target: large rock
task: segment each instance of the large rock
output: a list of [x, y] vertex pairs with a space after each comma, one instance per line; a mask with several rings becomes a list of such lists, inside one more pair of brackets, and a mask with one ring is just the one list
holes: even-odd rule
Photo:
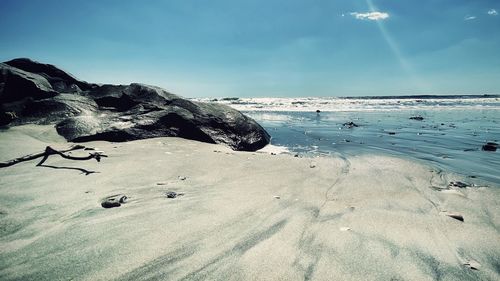
[[87, 83], [83, 81], [78, 80], [70, 74], [61, 70], [53, 65], [49, 64], [44, 64], [37, 62], [31, 60], [27, 58], [17, 58], [4, 63], [6, 64], [22, 70], [28, 72], [37, 74], [47, 79], [48, 81], [54, 89], [60, 92], [73, 92], [81, 90], [87, 90], [97, 85], [92, 85]]
[[270, 136], [258, 123], [236, 110], [225, 105], [194, 102], [180, 97], [157, 87], [134, 83], [129, 85], [99, 85], [82, 82], [52, 65], [42, 64], [25, 59], [16, 59], [1, 65], [2, 77], [0, 91], [0, 97], [2, 101], [2, 113], [11, 112], [17, 115], [10, 125], [30, 123], [56, 123], [57, 132], [69, 141], [80, 142], [96, 140], [117, 141], [116, 142], [164, 136], [174, 136], [206, 142], [225, 144], [235, 150], [255, 151], [269, 144]]
[[27, 98], [38, 99], [50, 98], [59, 94], [53, 89], [51, 85], [44, 77], [34, 73], [27, 72], [17, 68], [1, 63], [0, 66], [0, 104], [9, 103], [19, 101]]

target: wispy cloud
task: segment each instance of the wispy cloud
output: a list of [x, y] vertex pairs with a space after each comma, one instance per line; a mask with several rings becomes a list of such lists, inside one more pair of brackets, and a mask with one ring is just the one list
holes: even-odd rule
[[465, 16], [464, 19], [466, 21], [474, 20], [478, 17], [474, 16]]
[[493, 16], [497, 16], [498, 14], [498, 13], [495, 9], [491, 9], [486, 13], [489, 15]]
[[351, 15], [357, 19], [362, 20], [374, 20], [372, 21], [384, 20], [388, 18], [389, 18], [389, 14], [384, 12], [372, 11], [374, 12], [369, 12], [363, 13], [353, 12], [349, 14]]

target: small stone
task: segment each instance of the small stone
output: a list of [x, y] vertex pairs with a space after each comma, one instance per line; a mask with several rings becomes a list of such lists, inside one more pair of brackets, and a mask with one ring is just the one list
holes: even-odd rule
[[388, 132], [389, 135], [395, 135], [397, 133], [393, 132]]
[[167, 191], [165, 194], [167, 198], [176, 198], [184, 195], [184, 193], [179, 193], [172, 191]]
[[183, 181], [187, 179], [187, 177], [183, 176], [179, 176], [178, 179]]
[[179, 195], [177, 193], [172, 191], [170, 191], [166, 192], [167, 199], [168, 198], [175, 198]]
[[275, 195], [277, 196], [274, 196], [275, 199], [280, 199], [282, 197]]
[[104, 208], [109, 208], [120, 207], [122, 203], [123, 204], [127, 202], [127, 196], [122, 194], [118, 194], [120, 195], [116, 195], [105, 198], [101, 203], [101, 206]]
[[341, 226], [340, 231], [348, 231], [352, 229], [349, 227], [342, 227]]
[[110, 208], [119, 207], [122, 205], [118, 202], [114, 201], [105, 201], [101, 203], [101, 206], [104, 208]]
[[165, 182], [158, 182], [155, 184], [160, 185], [167, 185], [167, 183]]

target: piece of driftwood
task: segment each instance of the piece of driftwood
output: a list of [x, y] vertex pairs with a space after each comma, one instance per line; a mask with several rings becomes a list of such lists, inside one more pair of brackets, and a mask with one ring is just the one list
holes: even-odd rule
[[76, 150], [84, 149], [86, 147], [82, 145], [75, 145], [65, 150], [56, 150], [49, 146], [47, 146], [44, 152], [37, 153], [24, 156], [3, 162], [0, 162], [0, 168], [8, 167], [19, 163], [36, 159], [42, 157], [41, 161], [35, 166], [39, 166], [57, 168], [74, 169], [79, 170], [87, 174], [94, 173], [85, 169], [66, 167], [54, 167], [56, 166], [42, 165], [47, 160], [49, 156], [54, 155], [58, 155], [66, 159], [73, 160], [85, 160], [96, 159], [99, 163], [102, 157], [108, 157], [100, 152], [95, 152], [91, 153], [87, 156], [73, 156], [64, 154], [64, 153]]

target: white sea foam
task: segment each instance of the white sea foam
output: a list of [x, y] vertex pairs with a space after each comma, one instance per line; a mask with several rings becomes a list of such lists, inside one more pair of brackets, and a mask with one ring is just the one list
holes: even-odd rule
[[279, 146], [270, 144], [259, 150], [257, 151], [259, 152], [273, 154], [283, 154], [290, 153], [289, 149], [288, 148], [284, 146]]
[[454, 98], [443, 97], [429, 98], [408, 98], [404, 97], [392, 98], [349, 98], [327, 97], [276, 98], [244, 98], [222, 99], [217, 100], [206, 98], [193, 99], [206, 102], [210, 101], [228, 105], [238, 110], [245, 111], [315, 111], [317, 110], [329, 112], [356, 111], [380, 111], [403, 110], [432, 109], [486, 109], [500, 109], [500, 99], [497, 97], [480, 97], [464, 98], [460, 97]]

